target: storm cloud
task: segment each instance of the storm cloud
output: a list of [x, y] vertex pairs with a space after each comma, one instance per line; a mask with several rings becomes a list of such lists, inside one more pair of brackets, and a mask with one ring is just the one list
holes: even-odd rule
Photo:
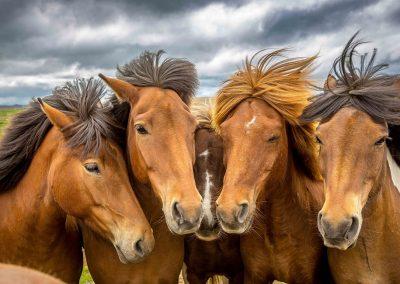
[[114, 76], [116, 65], [125, 63], [145, 50], [164, 49], [169, 56], [188, 58], [196, 64], [200, 77], [199, 96], [212, 96], [220, 84], [240, 65], [244, 58], [261, 49], [290, 47], [290, 56], [307, 56], [320, 53], [314, 76], [316, 80], [323, 81], [333, 61], [351, 35], [360, 29], [362, 39], [371, 41], [364, 49], [378, 48], [378, 60], [391, 65], [387, 73], [400, 73], [400, 2], [396, 0], [313, 0], [297, 1], [293, 0], [273, 1], [190, 1], [186, 0], [166, 1], [162, 0], [154, 1], [98, 1], [92, 0], [74, 1], [2, 0], [0, 10], [0, 104], [26, 104], [31, 98], [49, 94], [54, 87], [78, 76], [89, 77], [101, 72]]

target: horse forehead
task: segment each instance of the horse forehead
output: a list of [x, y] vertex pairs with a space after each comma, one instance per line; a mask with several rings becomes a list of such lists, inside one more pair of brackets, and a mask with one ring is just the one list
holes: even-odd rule
[[355, 137], [361, 139], [366, 136], [376, 133], [376, 132], [385, 131], [386, 127], [382, 124], [374, 121], [371, 116], [364, 112], [353, 107], [347, 107], [340, 110], [328, 121], [321, 124], [318, 128], [318, 132], [330, 134], [339, 137], [343, 136], [348, 138]]

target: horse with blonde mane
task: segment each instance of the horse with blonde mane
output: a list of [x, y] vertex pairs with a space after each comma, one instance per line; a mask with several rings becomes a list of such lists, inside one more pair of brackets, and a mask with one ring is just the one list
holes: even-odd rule
[[314, 97], [312, 102], [304, 111], [302, 118], [304, 122], [320, 121], [315, 138], [319, 144], [319, 156], [323, 177], [325, 181], [325, 201], [318, 217], [318, 228], [328, 249], [328, 258], [334, 280], [338, 283], [400, 283], [399, 257], [400, 253], [400, 187], [399, 151], [400, 99], [399, 76], [387, 76], [382, 71], [387, 65], [374, 63], [376, 56], [376, 48], [368, 61], [368, 54], [359, 55], [356, 48], [364, 42], [356, 40], [357, 32], [346, 45], [342, 53], [334, 62], [332, 71], [327, 80], [322, 94]]
[[16, 115], [7, 129], [0, 145], [0, 202], [1, 206], [0, 231], [0, 261], [30, 267], [53, 275], [68, 283], [79, 283], [82, 267], [82, 251], [80, 234], [73, 217], [94, 231], [112, 245], [115, 252], [123, 262], [138, 261], [149, 253], [154, 245], [154, 239], [148, 222], [131, 187], [120, 141], [121, 127], [111, 114], [112, 108], [101, 104], [101, 99], [106, 93], [102, 82], [91, 79], [75, 81], [55, 90], [52, 95], [32, 102], [26, 109]]
[[[240, 242], [245, 274], [245, 283], [269, 283], [276, 280], [292, 283], [317, 283], [325, 281], [326, 269], [324, 247], [317, 230], [316, 215], [323, 202], [322, 184], [315, 154], [314, 125], [310, 123], [301, 125], [298, 118], [307, 104], [310, 96], [310, 69], [315, 57], [301, 58], [282, 58], [284, 50], [278, 50], [263, 54], [258, 53], [250, 59], [246, 59], [244, 66], [229, 78], [218, 92], [217, 96], [213, 123], [222, 138], [224, 146], [224, 161], [226, 169], [222, 191], [216, 202], [218, 219], [223, 230], [228, 233], [241, 234]], [[261, 57], [255, 62], [257, 55]]]
[[146, 52], [125, 65], [118, 67], [117, 79], [99, 75], [115, 92], [118, 99], [113, 99], [114, 115], [126, 128], [125, 140], [127, 157], [131, 170], [133, 186], [146, 215], [152, 226], [156, 240], [154, 250], [144, 261], [135, 264], [123, 265], [117, 261], [117, 256], [111, 246], [95, 235], [82, 228], [86, 255], [89, 268], [96, 283], [177, 283], [183, 263], [184, 251], [184, 239], [182, 235], [193, 233], [198, 229], [203, 216], [201, 198], [196, 188], [193, 170], [195, 160], [194, 137], [197, 123], [188, 106], [198, 84], [197, 75], [194, 65], [185, 59], [169, 58], [162, 60], [162, 51], [155, 53]]
[[194, 167], [195, 178], [197, 187], [203, 198], [203, 203], [204, 217], [200, 227], [196, 234], [185, 237], [185, 260], [188, 283], [206, 283], [209, 278], [216, 279], [214, 278], [222, 275], [229, 279], [229, 283], [243, 283], [243, 265], [241, 260], [240, 251], [239, 236], [235, 235], [227, 235], [222, 233], [216, 216], [215, 207], [215, 202], [221, 191], [225, 169], [223, 163], [223, 147], [221, 138], [212, 128], [211, 110], [212, 102], [192, 104], [191, 109], [198, 121], [198, 125], [195, 134], [195, 143], [196, 161]]

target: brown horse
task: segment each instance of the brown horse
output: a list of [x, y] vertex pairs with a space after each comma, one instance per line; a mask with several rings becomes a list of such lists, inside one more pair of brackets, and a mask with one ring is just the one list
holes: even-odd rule
[[[400, 78], [385, 75], [380, 72], [386, 65], [374, 65], [376, 50], [368, 61], [366, 54], [360, 56], [355, 52], [360, 42], [355, 40], [356, 34], [351, 39], [333, 65], [333, 74], [328, 77], [323, 94], [315, 97], [313, 103], [306, 108], [302, 117], [305, 122], [317, 120], [321, 122], [318, 129], [316, 138], [319, 144], [320, 163], [325, 184], [325, 202], [318, 216], [318, 227], [328, 249], [329, 264], [335, 281], [339, 283], [400, 283], [399, 257], [400, 253], [400, 194], [393, 180], [399, 180], [399, 168], [386, 146], [389, 134], [398, 134], [398, 126], [400, 122], [400, 91], [395, 83]], [[397, 136], [393, 142], [389, 141], [391, 150], [400, 150]], [[389, 131], [388, 124], [393, 131]]]
[[3, 216], [0, 220], [0, 261], [28, 266], [52, 274], [68, 283], [78, 283], [82, 267], [81, 240], [77, 228], [68, 216], [73, 216], [113, 244], [121, 260], [125, 262], [139, 260], [150, 252], [154, 244], [151, 228], [131, 188], [123, 153], [118, 143], [119, 127], [116, 120], [111, 118], [111, 107], [102, 107], [100, 101], [105, 92], [105, 87], [102, 83], [91, 79], [75, 81], [55, 90], [53, 95], [31, 103], [27, 109], [16, 115], [5, 134], [0, 147], [0, 203]]
[[206, 283], [209, 278], [215, 275], [225, 275], [230, 281], [230, 283], [243, 283], [243, 267], [240, 254], [240, 249], [239, 236], [235, 235], [225, 235], [220, 233], [220, 229], [215, 212], [215, 201], [219, 194], [222, 187], [224, 173], [225, 171], [223, 163], [223, 147], [221, 138], [215, 132], [211, 125], [211, 104], [194, 104], [192, 107], [192, 112], [197, 117], [198, 125], [195, 135], [195, 140], [196, 160], [194, 168], [196, 183], [198, 189], [203, 198], [203, 203], [204, 217], [200, 227], [196, 234], [185, 238], [185, 262], [187, 269], [187, 280], [191, 283]]
[[14, 265], [6, 264], [0, 264], [0, 284], [8, 284], [12, 283], [25, 284], [60, 284], [65, 283], [51, 276], [32, 269], [27, 268]]
[[315, 57], [286, 59], [280, 60], [283, 50], [278, 50], [261, 56], [257, 64], [253, 64], [254, 57], [250, 60], [246, 59], [244, 67], [235, 73], [219, 91], [216, 100], [214, 123], [223, 140], [226, 171], [222, 190], [217, 202], [217, 215], [223, 230], [229, 233], [241, 233], [241, 250], [244, 266], [246, 283], [267, 283], [276, 280], [292, 283], [309, 283], [322, 282], [326, 265], [324, 261], [324, 248], [317, 231], [316, 216], [322, 204], [322, 188], [315, 153], [314, 129], [313, 124], [300, 125], [298, 119], [308, 102], [310, 91], [308, 75]]
[[194, 65], [186, 60], [171, 58], [161, 61], [162, 52], [154, 53], [145, 52], [138, 58], [118, 69], [118, 79], [100, 76], [116, 93], [119, 99], [126, 103], [115, 104], [115, 115], [121, 118], [127, 126], [126, 141], [126, 148], [133, 175], [132, 180], [140, 202], [153, 228], [156, 241], [153, 253], [141, 263], [130, 265], [122, 265], [115, 261], [116, 256], [114, 251], [98, 237], [84, 233], [84, 242], [89, 268], [96, 283], [176, 283], [183, 263], [184, 239], [180, 235], [194, 232], [199, 228], [202, 217], [201, 197], [196, 188], [193, 171], [195, 156], [194, 134], [197, 124], [187, 105], [197, 86], [197, 78]]

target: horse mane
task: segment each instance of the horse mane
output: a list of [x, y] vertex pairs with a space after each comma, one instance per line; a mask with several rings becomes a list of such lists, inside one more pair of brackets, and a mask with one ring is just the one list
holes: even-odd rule
[[136, 58], [124, 65], [117, 67], [117, 78], [118, 78], [139, 87], [157, 87], [165, 89], [170, 89], [176, 92], [185, 104], [189, 104], [192, 97], [194, 96], [199, 83], [196, 69], [193, 63], [185, 59], [177, 58], [167, 58], [161, 61], [161, 57], [165, 53], [162, 49], [154, 53], [147, 51], [143, 52], [140, 56]]
[[213, 130], [212, 123], [212, 112], [213, 104], [211, 100], [207, 100], [209, 101], [201, 102], [195, 102], [191, 104], [191, 112], [195, 117], [197, 121], [198, 124], [197, 129], [208, 129]]
[[263, 100], [277, 111], [286, 120], [288, 127], [288, 137], [293, 147], [293, 156], [296, 167], [312, 179], [319, 179], [319, 172], [316, 157], [316, 146], [314, 137], [315, 125], [311, 123], [300, 124], [299, 117], [308, 103], [311, 82], [309, 76], [316, 56], [304, 58], [284, 58], [285, 49], [279, 49], [263, 55], [254, 63], [255, 58], [263, 51], [257, 53], [249, 59], [246, 59], [242, 67], [227, 80], [217, 94], [215, 109], [213, 116], [213, 126], [219, 131], [220, 126], [234, 108], [248, 98], [258, 98]]
[[374, 119], [379, 122], [385, 121], [389, 124], [400, 125], [400, 92], [396, 84], [400, 77], [383, 74], [382, 71], [388, 67], [388, 64], [374, 64], [377, 52], [376, 47], [373, 51], [368, 61], [368, 53], [358, 54], [356, 48], [366, 42], [356, 40], [358, 32], [351, 37], [347, 43], [340, 56], [335, 59], [330, 73], [337, 81], [335, 88], [331, 89], [327, 83], [323, 89], [323, 92], [311, 98], [311, 104], [306, 107], [300, 119], [306, 123], [313, 121], [323, 121], [329, 119], [342, 108], [351, 106], [370, 115]]
[[[75, 122], [61, 130], [67, 141], [68, 146], [72, 148], [83, 146], [82, 156], [85, 156], [90, 153], [97, 154], [100, 149], [105, 143], [104, 138], [110, 139], [121, 145], [121, 138], [124, 130], [111, 114], [112, 108], [101, 103], [101, 99], [107, 94], [106, 89], [101, 81], [92, 79], [86, 80], [82, 79], [78, 79], [63, 86], [54, 89], [53, 94], [43, 98], [43, 101], [56, 108], [62, 111], [73, 119]], [[0, 142], [0, 191], [5, 191], [14, 187], [24, 175], [28, 169], [36, 151], [37, 151], [52, 125], [41, 109], [40, 105], [36, 100], [32, 100], [26, 109], [15, 115], [6, 130], [4, 136]]]

